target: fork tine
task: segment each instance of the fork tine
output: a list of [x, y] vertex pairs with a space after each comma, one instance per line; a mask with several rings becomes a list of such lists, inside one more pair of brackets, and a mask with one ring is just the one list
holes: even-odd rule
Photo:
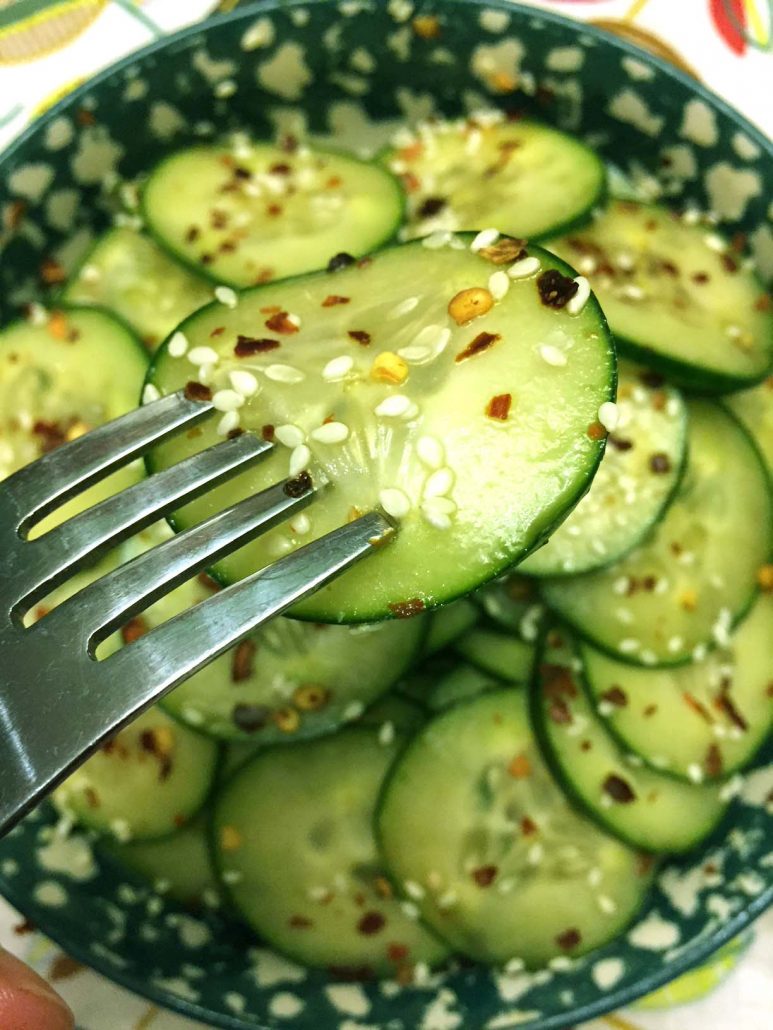
[[[263, 623], [322, 587], [389, 539], [395, 532], [393, 525], [379, 512], [371, 512], [279, 560], [274, 564], [234, 584], [152, 630], [105, 660], [105, 674], [126, 682], [144, 683], [143, 690], [134, 696], [133, 713], [138, 712], [254, 631]], [[115, 702], [125, 713], [125, 700]]]
[[18, 603], [33, 605], [64, 580], [73, 569], [92, 563], [112, 547], [174, 509], [200, 495], [253, 464], [273, 449], [274, 445], [251, 434], [243, 434], [198, 453], [110, 497], [38, 538], [27, 542], [19, 556], [24, 565], [25, 596]]
[[307, 483], [304, 479], [287, 480], [248, 498], [164, 542], [90, 584], [55, 608], [37, 627], [47, 623], [52, 627], [60, 620], [71, 634], [75, 627], [88, 627], [91, 651], [104, 639], [134, 616], [192, 576], [306, 506], [313, 500], [315, 492], [309, 476]]
[[144, 406], [101, 426], [44, 456], [13, 474], [4, 482], [4, 495], [11, 499], [7, 514], [11, 515], [14, 530], [22, 533], [33, 523], [73, 496], [143, 453], [152, 445], [206, 417], [213, 409], [211, 403], [191, 400], [181, 391]]

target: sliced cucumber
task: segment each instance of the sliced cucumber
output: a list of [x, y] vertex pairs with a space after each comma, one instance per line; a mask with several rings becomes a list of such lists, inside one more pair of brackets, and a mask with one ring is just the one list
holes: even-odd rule
[[403, 232], [405, 238], [414, 238], [439, 230], [475, 230], [492, 224], [515, 236], [538, 237], [583, 220], [604, 195], [605, 169], [599, 157], [579, 140], [546, 125], [522, 120], [508, 122], [501, 111], [489, 111], [456, 121], [437, 121], [421, 124], [413, 134], [382, 156], [388, 168], [402, 179], [408, 200], [407, 225]]
[[490, 619], [502, 629], [514, 632], [523, 640], [530, 642], [537, 639], [545, 608], [541, 605], [538, 585], [534, 579], [513, 572], [488, 584], [475, 593], [472, 599]]
[[628, 368], [620, 370], [614, 431], [608, 437], [603, 460], [588, 492], [542, 548], [529, 555], [519, 568], [530, 575], [543, 576], [581, 573], [612, 564], [638, 544], [660, 519], [679, 482], [686, 452], [687, 419], [685, 406], [677, 390], [662, 385], [654, 386], [650, 375]]
[[[592, 297], [577, 315], [548, 305], [563, 301], [576, 285], [563, 275], [571, 270], [541, 250], [532, 250], [542, 272], [513, 282], [505, 296], [481, 315], [494, 298], [487, 285], [493, 273], [496, 293], [510, 282], [505, 271], [472, 249], [468, 238], [455, 237], [436, 250], [414, 243], [383, 250], [367, 266], [295, 279], [245, 292], [234, 309], [217, 304], [196, 313], [181, 327], [192, 349], [181, 358], [164, 347], [156, 354], [150, 380], [163, 394], [176, 390], [192, 379], [207, 377], [218, 403], [241, 406], [202, 428], [199, 436], [182, 435], [157, 447], [150, 464], [159, 469], [211, 444], [238, 425], [250, 431], [278, 434], [279, 445], [270, 459], [190, 505], [174, 519], [181, 528], [233, 502], [308, 466], [315, 482], [325, 476], [332, 485], [303, 518], [277, 528], [220, 563], [217, 570], [226, 580], [242, 577], [379, 503], [402, 522], [395, 541], [293, 610], [314, 621], [362, 621], [413, 614], [463, 595], [517, 560], [538, 543], [585, 489], [601, 455], [596, 413], [614, 390], [614, 359], [603, 316]], [[253, 390], [257, 381], [259, 392], [246, 398], [232, 386]], [[265, 338], [277, 344], [264, 354]]]
[[435, 964], [445, 957], [448, 949], [415, 919], [412, 909], [403, 910], [385, 877], [373, 834], [372, 817], [379, 789], [400, 744], [380, 744], [374, 731], [351, 727], [331, 737], [265, 750], [235, 774], [217, 800], [214, 822], [214, 848], [218, 868], [232, 900], [248, 924], [280, 951], [310, 966], [326, 967], [334, 971], [359, 970], [359, 977], [393, 973], [421, 962]]
[[736, 416], [742, 421], [757, 443], [763, 455], [771, 478], [773, 478], [773, 375], [759, 385], [749, 390], [739, 392], [726, 397], [725, 402]]
[[479, 618], [478, 609], [468, 600], [463, 598], [438, 609], [431, 614], [429, 629], [424, 643], [423, 652], [427, 657], [433, 655], [450, 645], [453, 641], [475, 625]]
[[384, 169], [346, 155], [300, 146], [292, 150], [271, 144], [241, 140], [233, 145], [198, 146], [180, 150], [163, 160], [150, 175], [142, 193], [142, 210], [149, 229], [164, 247], [202, 273], [234, 286], [247, 286], [323, 268], [337, 255], [358, 257], [376, 249], [396, 233], [404, 209], [399, 183]]
[[694, 780], [724, 777], [747, 763], [767, 736], [773, 716], [773, 683], [770, 646], [773, 639], [773, 597], [761, 594], [751, 611], [736, 629], [727, 647], [715, 650], [702, 661], [672, 669], [657, 670], [639, 669], [619, 662], [585, 644], [580, 647], [591, 697], [610, 731], [626, 747], [654, 767]]
[[512, 633], [508, 633], [481, 625], [467, 632], [455, 641], [454, 648], [461, 657], [486, 673], [500, 680], [515, 683], [527, 683], [532, 675], [535, 651], [534, 645], [518, 638]]
[[65, 289], [63, 296], [70, 303], [101, 306], [113, 311], [130, 325], [149, 349], [153, 349], [185, 318], [195, 310], [212, 300], [212, 286], [172, 259], [146, 235], [127, 227], [115, 227], [98, 240]]
[[[137, 406], [147, 365], [147, 354], [126, 326], [102, 310], [64, 306], [49, 313], [41, 312], [31, 321], [17, 321], [0, 332], [0, 480], [64, 442]], [[30, 536], [36, 536], [137, 480], [142, 471], [136, 462], [120, 470], [57, 509], [35, 526]]]
[[641, 546], [613, 566], [577, 577], [545, 580], [543, 599], [591, 643], [624, 661], [648, 665], [671, 665], [702, 657], [713, 643], [724, 643], [731, 628], [753, 602], [759, 571], [769, 557], [771, 542], [771, 496], [768, 480], [756, 448], [741, 425], [719, 405], [703, 401], [689, 403], [688, 466], [675, 498], [653, 535]]
[[469, 700], [488, 690], [501, 688], [503, 684], [501, 680], [470, 664], [461, 663], [437, 681], [428, 694], [427, 703], [430, 710], [437, 712], [451, 707], [460, 702]]
[[643, 767], [641, 760], [629, 761], [625, 752], [609, 734], [582, 687], [582, 663], [575, 643], [566, 630], [549, 630], [546, 635], [532, 697], [533, 719], [550, 761], [571, 795], [602, 825], [630, 844], [656, 852], [684, 852], [696, 846], [715, 828], [726, 808], [719, 786], [683, 782], [671, 776]]
[[711, 228], [690, 223], [670, 210], [656, 206], [620, 200], [611, 202], [605, 212], [587, 228], [550, 243], [550, 248], [587, 275], [598, 295], [622, 353], [663, 372], [672, 381], [696, 392], [725, 392], [755, 383], [765, 377], [773, 359], [773, 315], [761, 284], [729, 244]]
[[433, 719], [402, 753], [384, 787], [377, 817], [380, 845], [394, 881], [415, 900], [424, 919], [458, 951], [486, 963], [505, 963], [515, 958], [536, 967], [561, 954], [579, 955], [616, 937], [638, 910], [650, 881], [641, 855], [598, 829], [572, 809], [546, 769], [530, 729], [524, 691], [503, 688], [454, 707]]
[[52, 798], [58, 810], [99, 832], [109, 834], [123, 842], [135, 839], [159, 837], [181, 828], [200, 810], [209, 794], [216, 773], [219, 749], [216, 743], [181, 726], [155, 706], [142, 715], [90, 758], [53, 793]]

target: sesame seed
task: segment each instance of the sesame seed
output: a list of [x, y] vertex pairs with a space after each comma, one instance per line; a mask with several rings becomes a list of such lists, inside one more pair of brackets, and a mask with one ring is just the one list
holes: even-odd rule
[[728, 325], [725, 331], [727, 336], [731, 339], [735, 340], [740, 339], [743, 335], [744, 331], [740, 326], [736, 325]]
[[217, 435], [225, 437], [239, 427], [240, 421], [240, 417], [237, 410], [225, 411], [225, 413], [218, 423], [216, 429]]
[[499, 237], [500, 233], [496, 228], [489, 228], [481, 231], [475, 236], [470, 245], [470, 250], [476, 252], [495, 243]]
[[575, 264], [582, 275], [591, 275], [597, 271], [598, 263], [594, 257], [590, 255], [583, 255]]
[[311, 530], [311, 523], [310, 518], [304, 513], [300, 513], [290, 524], [290, 530], [298, 536], [303, 536], [308, 534]]
[[447, 910], [454, 906], [458, 901], [458, 895], [456, 891], [452, 890], [448, 890], [437, 899], [437, 907], [442, 910]]
[[301, 429], [295, 424], [284, 424], [275, 428], [274, 433], [274, 437], [282, 444], [292, 449], [298, 447], [304, 443], [305, 435]]
[[422, 900], [426, 895], [426, 891], [421, 885], [414, 881], [410, 880], [406, 880], [404, 883], [404, 888], [406, 893], [410, 897], [416, 900]]
[[197, 378], [200, 383], [204, 385], [209, 385], [212, 381], [215, 365], [210, 363], [211, 364], [202, 364], [197, 371]]
[[170, 356], [175, 357], [181, 357], [185, 355], [189, 346], [187, 337], [179, 330], [174, 333], [169, 342], [167, 350]]
[[225, 79], [216, 83], [213, 90], [215, 97], [223, 99], [228, 98], [235, 94], [237, 86], [233, 79]]
[[419, 908], [412, 902], [406, 901], [400, 903], [400, 907], [403, 913], [411, 920], [418, 920], [420, 913]]
[[670, 653], [675, 653], [683, 649], [684, 643], [682, 636], [673, 636], [668, 640], [667, 647]]
[[88, 283], [94, 283], [99, 281], [102, 276], [100, 269], [94, 265], [88, 264], [83, 266], [78, 276], [81, 281]]
[[307, 467], [311, 458], [311, 453], [308, 447], [304, 444], [300, 444], [293, 449], [290, 456], [289, 469], [289, 474], [291, 478], [296, 476]]
[[289, 384], [294, 384], [302, 381], [305, 377], [303, 372], [291, 366], [283, 364], [273, 364], [266, 367], [265, 372], [266, 377], [274, 381]]
[[428, 347], [417, 346], [417, 345], [400, 348], [396, 353], [409, 363], [419, 364], [425, 362], [433, 357], [433, 351]]
[[318, 902], [323, 902], [329, 897], [331, 892], [328, 888], [321, 886], [312, 886], [307, 890], [307, 895], [311, 901]]
[[544, 854], [544, 849], [542, 845], [537, 843], [530, 847], [527, 853], [527, 858], [530, 865], [538, 865], [542, 861]]
[[27, 312], [27, 319], [30, 325], [38, 327], [45, 325], [48, 321], [49, 317], [49, 313], [43, 305], [38, 302], [32, 302], [28, 305]]
[[515, 886], [515, 879], [511, 877], [503, 879], [499, 882], [496, 889], [500, 895], [506, 895], [512, 892]]
[[555, 971], [565, 971], [574, 968], [574, 964], [568, 956], [562, 955], [552, 957], [548, 962], [549, 968]]
[[392, 744], [395, 738], [395, 728], [394, 723], [390, 721], [386, 721], [380, 726], [378, 734], [378, 740], [379, 744], [386, 747]]
[[531, 256], [523, 258], [511, 265], [507, 272], [509, 278], [515, 280], [527, 278], [531, 277], [539, 271], [541, 267], [541, 262], [537, 257]]
[[587, 878], [589, 885], [594, 888], [600, 886], [603, 878], [602, 870], [598, 867], [594, 867], [588, 871]]
[[311, 432], [310, 437], [314, 440], [326, 444], [334, 444], [343, 442], [349, 437], [349, 427], [343, 423], [339, 422], [330, 422], [322, 425]]
[[144, 386], [142, 394], [142, 404], [148, 404], [161, 398], [161, 394], [157, 387], [153, 383], [149, 383]]
[[687, 775], [691, 782], [698, 783], [702, 783], [704, 776], [701, 766], [696, 763], [688, 764], [687, 771]]
[[452, 234], [447, 231], [440, 231], [431, 234], [423, 238], [421, 242], [424, 247], [428, 249], [440, 249], [449, 244], [452, 238]]
[[222, 304], [230, 309], [234, 309], [238, 303], [238, 296], [235, 290], [230, 287], [221, 285], [215, 288], [214, 293], [215, 298]]
[[412, 403], [408, 397], [402, 394], [392, 394], [379, 403], [374, 409], [374, 413], [378, 416], [387, 417], [399, 417], [409, 411]]
[[385, 488], [379, 492], [379, 500], [382, 507], [387, 513], [395, 518], [403, 518], [408, 514], [411, 508], [411, 502], [407, 495], [399, 488]]
[[300, 316], [294, 313], [289, 313], [286, 320], [297, 328], [301, 328], [302, 322]]
[[656, 665], [658, 660], [657, 654], [652, 649], [643, 649], [640, 654], [640, 659], [644, 665]]
[[441, 511], [434, 504], [428, 503], [424, 503], [421, 508], [422, 515], [426, 522], [434, 528], [441, 530], [446, 530], [450, 528], [452, 524], [449, 515]]
[[417, 440], [416, 451], [420, 461], [426, 466], [433, 469], [437, 469], [441, 467], [445, 459], [445, 449], [442, 443], [435, 437], [428, 435], [424, 435]]
[[524, 971], [526, 967], [523, 959], [519, 958], [512, 958], [505, 963], [504, 967], [504, 971], [509, 974], [516, 974]]
[[613, 582], [612, 589], [616, 595], [625, 595], [631, 582], [627, 576], [623, 576], [618, 578]]
[[494, 299], [498, 301], [503, 299], [509, 290], [510, 284], [510, 280], [507, 273], [503, 270], [499, 270], [491, 274], [488, 280], [488, 288]]
[[387, 314], [387, 318], [391, 319], [400, 317], [411, 312], [418, 306], [420, 299], [417, 295], [405, 299], [393, 307]]
[[619, 419], [619, 413], [617, 405], [613, 402], [607, 401], [600, 405], [597, 414], [598, 420], [608, 432], [611, 432], [617, 427]]
[[709, 233], [704, 236], [704, 242], [707, 248], [717, 253], [724, 253], [727, 249], [727, 243], [722, 237], [714, 233]]
[[234, 370], [229, 373], [229, 380], [234, 390], [245, 397], [254, 396], [259, 390], [259, 383], [255, 375], [245, 370]]
[[619, 651], [624, 654], [633, 653], [641, 648], [641, 643], [639, 640], [632, 638], [625, 638], [620, 641], [618, 647]]
[[448, 494], [454, 485], [454, 473], [447, 465], [430, 474], [425, 483], [423, 493], [424, 498], [430, 498], [441, 497]]
[[693, 648], [692, 653], [692, 657], [696, 662], [701, 661], [706, 657], [708, 648], [703, 644], [698, 644]]
[[583, 276], [579, 276], [574, 280], [578, 287], [577, 291], [566, 305], [566, 310], [569, 315], [575, 316], [580, 314], [583, 310], [591, 294], [590, 285], [587, 279]]
[[639, 301], [645, 299], [646, 295], [645, 291], [637, 285], [632, 283], [627, 283], [621, 288], [619, 292], [621, 296], [633, 301]]
[[244, 397], [235, 391], [230, 389], [223, 389], [218, 391], [213, 395], [212, 402], [215, 409], [224, 412], [234, 411], [243, 405], [244, 401]]
[[327, 362], [322, 371], [322, 376], [324, 380], [330, 382], [339, 381], [346, 377], [352, 369], [354, 365], [354, 359], [349, 355], [340, 355]]
[[555, 346], [548, 344], [541, 344], [539, 350], [540, 355], [547, 364], [556, 367], [564, 367], [567, 363], [567, 358], [565, 354]]
[[188, 351], [187, 356], [188, 360], [193, 364], [198, 366], [205, 365], [214, 365], [218, 363], [220, 359], [219, 355], [213, 348], [206, 346], [197, 346]]
[[684, 224], [693, 226], [698, 224], [701, 219], [701, 213], [699, 209], [695, 208], [687, 208], [682, 215], [682, 220]]
[[240, 882], [243, 878], [243, 874], [241, 871], [233, 869], [227, 869], [223, 871], [222, 876], [224, 882], [229, 885], [234, 885]]
[[419, 408], [417, 404], [410, 402], [408, 407], [402, 416], [403, 420], [409, 421], [417, 416], [419, 412]]
[[436, 355], [441, 353], [447, 345], [451, 337], [451, 330], [436, 324], [429, 324], [420, 330], [413, 342], [414, 346], [426, 347], [430, 348]]
[[633, 255], [627, 252], [620, 252], [613, 259], [615, 265], [623, 271], [631, 271], [635, 266], [635, 259]]
[[599, 895], [597, 899], [600, 910], [605, 914], [611, 915], [615, 913], [618, 907], [614, 900], [606, 895]]

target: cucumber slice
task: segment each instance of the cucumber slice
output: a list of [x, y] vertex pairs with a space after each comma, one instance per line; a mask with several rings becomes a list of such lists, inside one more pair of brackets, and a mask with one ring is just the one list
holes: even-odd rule
[[507, 122], [502, 111], [489, 111], [456, 121], [435, 121], [421, 124], [413, 135], [402, 134], [401, 145], [382, 155], [387, 167], [401, 178], [407, 195], [407, 224], [403, 230], [403, 238], [415, 238], [439, 230], [475, 230], [492, 224], [515, 236], [539, 237], [584, 220], [592, 208], [602, 200], [605, 184], [605, 169], [599, 157], [579, 140], [541, 123], [518, 120]]
[[773, 598], [762, 594], [733, 634], [727, 647], [711, 652], [704, 660], [674, 669], [654, 670], [639, 669], [619, 662], [586, 645], [580, 646], [589, 692], [609, 730], [626, 748], [642, 757], [650, 766], [693, 780], [723, 777], [746, 764], [766, 738], [773, 718], [773, 680], [771, 676], [770, 644], [773, 639]]
[[430, 691], [427, 698], [427, 704], [431, 711], [438, 712], [451, 707], [460, 702], [470, 700], [489, 690], [502, 688], [502, 681], [478, 668], [473, 665], [461, 663], [439, 680]]
[[727, 397], [725, 402], [736, 417], [740, 419], [757, 443], [765, 460], [769, 474], [773, 479], [773, 376], [769, 376], [763, 383], [752, 389], [736, 393]]
[[383, 872], [372, 829], [372, 814], [381, 784], [400, 743], [383, 745], [372, 730], [350, 727], [332, 737], [265, 750], [235, 774], [217, 800], [214, 821], [215, 860], [231, 898], [246, 922], [280, 951], [309, 966], [326, 967], [335, 972], [358, 970], [358, 978], [394, 973], [420, 962], [435, 964], [447, 957], [447, 948], [398, 903]]
[[394, 733], [404, 737], [412, 736], [426, 723], [426, 713], [420, 704], [395, 693], [388, 693], [373, 704], [358, 720], [358, 724], [377, 729], [382, 740], [389, 741]]
[[381, 847], [392, 876], [416, 900], [422, 916], [455, 950], [486, 963], [506, 963], [515, 958], [536, 967], [559, 955], [580, 955], [616, 937], [638, 911], [649, 884], [649, 861], [575, 812], [547, 771], [530, 730], [523, 691], [502, 688], [440, 714], [407, 746], [385, 785], [376, 819]]
[[54, 791], [51, 799], [60, 812], [101, 833], [110, 834], [123, 843], [134, 839], [159, 837], [179, 829], [199, 811], [208, 797], [216, 773], [219, 748], [214, 742], [181, 726], [155, 706], [147, 711], [98, 751]]
[[762, 286], [729, 245], [713, 228], [693, 224], [662, 207], [630, 201], [613, 201], [602, 215], [586, 229], [550, 243], [550, 248], [586, 274], [598, 295], [621, 352], [666, 374], [672, 381], [692, 391], [720, 393], [750, 385], [765, 377], [773, 359], [773, 314]]
[[724, 642], [733, 624], [748, 610], [755, 594], [759, 571], [769, 557], [771, 536], [771, 496], [769, 483], [756, 448], [741, 425], [720, 406], [704, 400], [689, 402], [688, 466], [675, 498], [651, 538], [612, 567], [575, 577], [545, 580], [542, 594], [548, 605], [594, 645], [625, 661], [647, 665], [672, 665], [703, 657], [711, 644]]
[[[250, 371], [261, 391], [193, 437], [185, 433], [155, 449], [150, 466], [162, 468], [213, 443], [239, 423], [245, 430], [278, 434], [279, 446], [269, 459], [176, 514], [175, 525], [183, 527], [258, 490], [308, 466], [315, 482], [324, 476], [332, 484], [306, 516], [274, 530], [220, 563], [217, 571], [225, 580], [240, 578], [379, 503], [402, 522], [396, 541], [294, 609], [294, 614], [317, 621], [364, 621], [412, 614], [456, 598], [506, 568], [535, 546], [585, 489], [602, 453], [597, 412], [614, 390], [614, 358], [602, 314], [591, 298], [576, 316], [541, 301], [560, 302], [574, 286], [561, 276], [571, 270], [543, 251], [532, 249], [543, 271], [513, 282], [503, 299], [468, 324], [474, 304], [494, 301], [487, 285], [492, 274], [510, 282], [503, 268], [470, 248], [468, 239], [453, 237], [435, 250], [417, 242], [383, 250], [366, 265], [287, 281], [244, 292], [233, 310], [218, 303], [193, 315], [182, 329], [192, 348], [185, 357], [172, 356], [165, 345], [156, 355], [149, 380], [164, 394], [203, 374], [225, 405], [243, 403], [231, 374]], [[235, 356], [238, 336], [248, 337], [238, 353], [259, 348], [251, 358]], [[263, 354], [264, 339], [276, 341], [276, 347]], [[495, 278], [494, 291], [506, 288]]]
[[148, 349], [152, 350], [185, 318], [195, 310], [212, 300], [212, 286], [172, 259], [145, 234], [126, 227], [115, 227], [98, 240], [65, 289], [63, 296], [68, 303], [103, 306], [114, 312], [133, 328]]
[[234, 145], [197, 146], [175, 152], [160, 163], [151, 174], [142, 192], [142, 211], [150, 232], [179, 259], [218, 281], [241, 287], [324, 268], [336, 254], [363, 256], [394, 236], [404, 211], [400, 185], [385, 169], [347, 155], [301, 146], [293, 150], [267, 143], [250, 142], [242, 138]]
[[684, 852], [698, 845], [716, 826], [727, 807], [718, 786], [683, 782], [671, 776], [644, 767], [640, 759], [631, 763], [624, 751], [608, 733], [601, 718], [595, 712], [582, 685], [583, 672], [576, 645], [564, 629], [547, 631], [532, 698], [532, 716], [547, 756], [569, 793], [603, 826], [632, 845], [656, 852]]
[[[62, 443], [136, 407], [147, 366], [147, 356], [139, 342], [123, 323], [101, 310], [64, 306], [49, 313], [36, 311], [32, 321], [17, 321], [0, 332], [0, 481]], [[36, 537], [88, 507], [138, 480], [142, 466], [133, 462], [55, 510], [33, 528], [30, 536]]]
[[521, 640], [511, 633], [507, 634], [496, 629], [479, 626], [464, 634], [454, 642], [454, 649], [461, 657], [486, 673], [500, 680], [513, 683], [527, 683], [532, 675], [535, 652], [534, 645]]
[[540, 603], [539, 585], [532, 578], [515, 573], [511, 573], [488, 584], [475, 593], [472, 598], [489, 619], [501, 629], [514, 632], [524, 641], [531, 642], [537, 639], [545, 608]]
[[634, 548], [660, 519], [676, 488], [682, 473], [686, 451], [687, 419], [685, 406], [678, 391], [662, 385], [654, 386], [650, 374], [621, 368], [618, 383], [616, 426], [608, 437], [603, 460], [588, 492], [542, 548], [532, 553], [519, 567], [528, 575], [543, 576], [583, 573], [613, 563]]
[[423, 648], [424, 655], [429, 656], [433, 655], [444, 649], [467, 630], [474, 626], [478, 620], [479, 614], [477, 608], [469, 600], [461, 599], [438, 609], [431, 614], [429, 628]]

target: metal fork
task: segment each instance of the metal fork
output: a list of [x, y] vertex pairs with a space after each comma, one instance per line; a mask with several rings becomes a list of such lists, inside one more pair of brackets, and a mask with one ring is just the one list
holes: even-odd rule
[[394, 526], [381, 512], [371, 512], [313, 542], [164, 623], [100, 662], [94, 656], [100, 642], [176, 586], [308, 505], [317, 493], [309, 475], [283, 481], [213, 516], [90, 583], [29, 628], [23, 625], [23, 614], [74, 573], [93, 563], [118, 543], [268, 455], [274, 444], [247, 433], [220, 443], [137, 483], [30, 541], [29, 529], [61, 504], [163, 440], [203, 420], [214, 410], [211, 403], [188, 399], [182, 391], [153, 402], [56, 449], [0, 483], [0, 551], [2, 558], [0, 601], [0, 836], [105, 740], [160, 697], [270, 619], [330, 581], [394, 534]]

